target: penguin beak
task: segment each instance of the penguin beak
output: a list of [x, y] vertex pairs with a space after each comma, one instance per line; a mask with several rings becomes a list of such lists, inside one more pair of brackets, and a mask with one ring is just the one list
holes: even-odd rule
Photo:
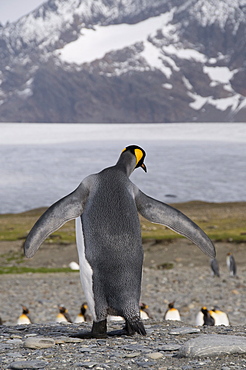
[[141, 167], [146, 173], [147, 171], [147, 169], [144, 163], [142, 163]]

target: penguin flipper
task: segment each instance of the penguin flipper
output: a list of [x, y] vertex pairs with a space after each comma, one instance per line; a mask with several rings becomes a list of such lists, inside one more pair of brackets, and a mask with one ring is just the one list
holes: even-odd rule
[[197, 225], [190, 219], [180, 211], [162, 202], [152, 198], [148, 196], [142, 192], [138, 189], [135, 195], [136, 204], [138, 211], [143, 217], [152, 222], [162, 224], [166, 226], [181, 235], [186, 237], [199, 247], [202, 251], [210, 257], [214, 259], [216, 254], [214, 245], [210, 239], [201, 228]]
[[39, 247], [46, 238], [52, 233], [57, 230], [65, 223], [81, 215], [83, 211], [84, 206], [88, 193], [88, 188], [81, 183], [78, 188], [68, 195], [58, 201], [49, 207], [44, 214], [40, 217], [31, 230], [28, 235], [25, 242], [24, 247], [24, 252], [26, 257], [31, 258], [35, 254]]

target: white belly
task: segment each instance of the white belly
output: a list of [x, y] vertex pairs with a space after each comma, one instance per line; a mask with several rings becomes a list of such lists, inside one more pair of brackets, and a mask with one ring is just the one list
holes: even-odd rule
[[180, 321], [180, 315], [178, 310], [176, 309], [172, 309], [168, 310], [168, 311], [165, 316], [165, 320], [175, 320]]
[[75, 319], [74, 323], [78, 323], [85, 322], [85, 320], [83, 316], [81, 315], [77, 315], [76, 319]]
[[116, 321], [114, 322], [120, 321], [124, 321], [124, 318], [120, 316], [108, 315], [107, 317], [108, 321]]
[[149, 319], [149, 317], [145, 311], [141, 310], [140, 311], [140, 318], [143, 320]]
[[196, 322], [194, 323], [198, 326], [203, 326], [204, 322], [204, 316], [202, 312], [200, 311], [199, 311], [196, 317]]
[[80, 218], [76, 218], [76, 238], [78, 254], [79, 258], [80, 270], [80, 275], [82, 287], [84, 291], [84, 293], [94, 321], [96, 321], [95, 306], [94, 296], [92, 288], [92, 277], [93, 273], [92, 269], [85, 256], [84, 235], [83, 235], [81, 218], [79, 217]]
[[59, 313], [56, 317], [56, 320], [54, 320], [58, 323], [69, 323], [63, 314]]
[[31, 323], [29, 319], [26, 315], [22, 315], [18, 318], [17, 323], [17, 325], [28, 324], [30, 324]]
[[210, 312], [211, 316], [213, 317], [215, 321], [215, 325], [217, 326], [218, 325], [222, 325], [229, 326], [229, 321], [228, 316], [223, 312], [221, 311], [213, 312], [214, 311]]

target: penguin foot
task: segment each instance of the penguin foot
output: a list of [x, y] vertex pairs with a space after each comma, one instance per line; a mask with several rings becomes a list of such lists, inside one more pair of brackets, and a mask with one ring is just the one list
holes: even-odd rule
[[106, 320], [103, 320], [98, 322], [93, 322], [92, 330], [89, 332], [83, 331], [85, 332], [80, 332], [76, 334], [71, 334], [70, 337], [74, 337], [84, 339], [98, 338], [97, 339], [107, 338], [106, 324]]
[[143, 324], [140, 320], [136, 323], [130, 323], [127, 319], [124, 327], [120, 330], [116, 330], [109, 332], [108, 333], [109, 336], [123, 336], [121, 335], [133, 336], [136, 332], [141, 335], [145, 336], [146, 334], [146, 332]]
[[86, 331], [80, 331], [82, 332], [77, 332], [79, 333], [68, 335], [73, 338], [88, 339], [96, 338], [97, 339], [104, 339], [108, 337], [107, 334], [93, 333], [93, 331], [88, 332]]

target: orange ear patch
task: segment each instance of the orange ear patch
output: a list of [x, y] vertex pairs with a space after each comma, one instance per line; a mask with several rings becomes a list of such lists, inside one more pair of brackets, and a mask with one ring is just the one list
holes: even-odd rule
[[143, 153], [141, 149], [134, 149], [135, 154], [136, 158], [136, 163], [137, 165], [142, 158], [143, 156]]

